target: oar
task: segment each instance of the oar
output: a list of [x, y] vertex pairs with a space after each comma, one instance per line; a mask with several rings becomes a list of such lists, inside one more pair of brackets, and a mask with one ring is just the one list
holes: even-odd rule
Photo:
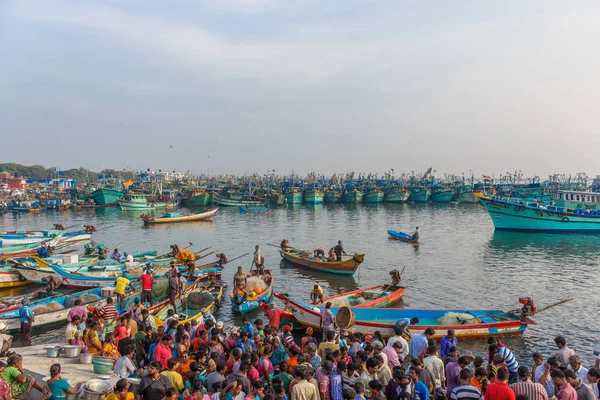
[[197, 258], [195, 261], [199, 260], [208, 256], [215, 253], [217, 251], [213, 251]]
[[[458, 319], [461, 324], [463, 324], [467, 321], [475, 319], [486, 318], [491, 318], [504, 315], [507, 314], [513, 314], [517, 313], [521, 311], [520, 309], [514, 309], [516, 310], [511, 310], [506, 312], [495, 314], [488, 315], [484, 315], [480, 317], [475, 317], [464, 319]], [[547, 310], [554, 307], [565, 303], [573, 300], [573, 298], [568, 298], [570, 299], [564, 299], [543, 308], [531, 314], [531, 315], [535, 315], [539, 313]]]
[[232, 259], [227, 261], [227, 263], [229, 263], [241, 258], [246, 256], [250, 254], [249, 253], [245, 253], [245, 254]]
[[[287, 244], [286, 249], [291, 249], [297, 251], [303, 251], [292, 247], [288, 245]], [[281, 246], [280, 245], [276, 245], [268, 243], [266, 244], [268, 245], [279, 248], [280, 250], [281, 248]]]
[[535, 315], [542, 312], [559, 305], [569, 302], [573, 300], [573, 298], [567, 298], [569, 299], [565, 299], [552, 304], [534, 312], [532, 315]]
[[197, 255], [213, 247], [214, 246], [210, 246], [194, 253], [196, 255]]

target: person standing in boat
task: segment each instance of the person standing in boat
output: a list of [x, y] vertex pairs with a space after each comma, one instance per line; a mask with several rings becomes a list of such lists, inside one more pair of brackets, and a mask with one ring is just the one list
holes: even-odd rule
[[337, 246], [335, 246], [334, 250], [336, 257], [336, 261], [341, 262], [342, 260], [342, 254], [345, 255], [347, 255], [343, 248], [341, 239], [340, 241], [339, 239]]
[[229, 261], [224, 253], [220, 253], [215, 256], [218, 258], [216, 265], [219, 268], [224, 268], [224, 265]]
[[194, 281], [195, 279], [195, 271], [196, 267], [195, 265], [195, 261], [188, 261], [186, 264], [187, 271], [188, 277], [186, 278], [190, 281]]
[[258, 245], [256, 245], [255, 248], [253, 263], [256, 267], [259, 274], [259, 275], [263, 275], [264, 273], [264, 257], [261, 256], [260, 249]]
[[418, 239], [419, 237], [419, 227], [416, 227], [415, 231], [412, 236], [413, 239]]
[[246, 275], [243, 271], [242, 267], [240, 266], [239, 265], [237, 272], [234, 276], [234, 289], [239, 290], [244, 290], [246, 286]]
[[22, 305], [19, 309], [20, 325], [20, 332], [25, 336], [25, 340], [29, 340], [31, 336], [32, 326], [34, 319], [34, 315], [29, 307], [30, 301], [26, 298], [21, 300]]
[[335, 249], [334, 247], [331, 247], [328, 254], [328, 261], [330, 262], [334, 262], [336, 260]]
[[335, 332], [335, 318], [331, 310], [332, 304], [331, 302], [327, 302], [324, 309], [321, 312], [321, 319], [320, 323], [323, 334], [323, 341], [325, 341], [327, 337], [328, 332]]
[[169, 295], [170, 301], [174, 309], [177, 310], [176, 304], [176, 300], [179, 293], [179, 272], [176, 263], [173, 261], [170, 262], [171, 269], [168, 273], [169, 289]]

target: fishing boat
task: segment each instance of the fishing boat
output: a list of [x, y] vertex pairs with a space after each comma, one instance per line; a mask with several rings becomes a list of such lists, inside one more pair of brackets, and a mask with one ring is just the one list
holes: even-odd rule
[[118, 206], [118, 199], [123, 198], [124, 194], [123, 192], [115, 189], [107, 188], [101, 188], [92, 192], [91, 195], [96, 205], [103, 206]]
[[342, 200], [344, 204], [358, 204], [362, 202], [364, 195], [362, 191], [357, 188], [349, 188], [344, 192], [342, 196]]
[[[375, 308], [359, 308], [353, 307], [352, 310], [355, 316], [355, 321], [348, 331], [353, 332], [358, 332], [364, 335], [374, 335], [377, 330], [385, 337], [394, 336], [394, 324], [406, 319], [419, 318], [419, 324], [409, 326], [411, 333], [423, 333], [428, 327], [435, 330], [434, 338], [439, 340], [445, 336], [448, 330], [454, 330], [458, 338], [473, 338], [522, 334], [528, 326], [536, 323], [527, 317], [521, 319], [519, 314], [498, 310], [430, 309], [397, 309]], [[304, 326], [320, 331], [321, 312], [322, 308], [276, 293], [276, 297], [285, 302], [289, 302], [294, 317]], [[332, 314], [336, 315], [340, 308], [331, 308]]]
[[336, 274], [353, 275], [364, 260], [364, 254], [356, 254], [349, 259], [344, 261], [327, 261], [327, 259], [315, 257], [310, 252], [302, 252], [294, 249], [286, 248], [286, 250], [279, 250], [281, 257], [285, 260], [296, 265], [323, 272]]
[[428, 202], [431, 194], [431, 191], [427, 188], [419, 185], [417, 186], [413, 186], [409, 187], [410, 195], [408, 200], [412, 202]]
[[322, 190], [316, 187], [310, 187], [312, 188], [307, 188], [304, 193], [303, 199], [303, 203], [312, 205], [317, 204], [323, 204], [324, 200], [324, 194]]
[[[115, 278], [121, 275], [124, 268], [122, 264], [112, 260], [102, 260], [93, 262], [89, 261], [59, 266], [64, 272], [81, 277], [111, 277], [110, 282], [114, 282]], [[51, 268], [51, 263], [44, 266], [34, 266], [27, 263], [12, 264], [12, 268], [23, 276], [27, 281], [38, 284], [46, 284], [45, 280], [49, 277], [54, 277], [60, 281], [64, 281], [60, 274]]]
[[29, 231], [24, 233], [12, 232], [4, 232], [0, 233], [0, 247], [8, 247], [39, 243], [56, 237], [60, 233], [62, 233], [62, 243], [70, 243], [87, 240], [91, 239], [91, 232], [84, 230], [65, 232], [61, 230], [51, 229], [53, 230]]
[[167, 213], [162, 217], [154, 218], [148, 215], [143, 214], [139, 217], [143, 219], [145, 225], [158, 224], [169, 223], [190, 222], [204, 220], [211, 218], [218, 210], [218, 208], [214, 208], [203, 212], [195, 213], [181, 213], [173, 212]]
[[303, 194], [301, 190], [297, 187], [290, 187], [286, 190], [285, 195], [287, 202], [287, 204], [301, 204], [303, 201]]
[[364, 203], [379, 203], [383, 202], [384, 197], [384, 193], [383, 191], [376, 188], [369, 188], [365, 190], [363, 199]]
[[435, 185], [431, 190], [430, 200], [433, 202], [442, 203], [447, 203], [451, 202], [454, 197], [454, 191], [450, 188], [440, 185]]
[[30, 282], [25, 278], [17, 271], [14, 270], [10, 267], [2, 267], [0, 270], [0, 289], [10, 288], [22, 286], [29, 284]]
[[509, 199], [485, 197], [481, 194], [477, 194], [481, 202], [488, 212], [496, 230], [523, 231], [555, 233], [562, 232], [600, 233], [600, 211], [578, 209], [574, 210], [555, 206], [544, 206], [537, 203], [523, 203]]
[[150, 195], [145, 194], [141, 193], [128, 193], [121, 199], [117, 199], [118, 203], [122, 210], [126, 211], [137, 210], [142, 210], [160, 208], [164, 208], [168, 206], [166, 202], [152, 200]]
[[241, 213], [252, 212], [262, 212], [267, 211], [270, 209], [269, 208], [263, 205], [259, 206], [247, 206], [241, 207], [243, 206], [238, 207], [238, 208]]
[[342, 195], [340, 191], [338, 190], [333, 189], [329, 189], [325, 191], [324, 199], [324, 203], [330, 204], [339, 203], [342, 201]]
[[[40, 243], [35, 243], [18, 246], [13, 246], [6, 248], [0, 249], [0, 258], [8, 258], [23, 257], [27, 256], [36, 255], [38, 250], [42, 247]], [[46, 245], [52, 248], [56, 247], [60, 241], [62, 237], [62, 233], [61, 233], [46, 242]]]
[[393, 230], [388, 230], [387, 232], [390, 237], [390, 239], [393, 239], [411, 243], [418, 243], [420, 237], [407, 234], [406, 233]]
[[[268, 303], [272, 296], [274, 279], [271, 274], [270, 270], [265, 270], [265, 275], [258, 275], [257, 271], [251, 271], [250, 276], [247, 280], [247, 285], [245, 289], [236, 291], [236, 290], [232, 288], [229, 294], [233, 310], [243, 315], [248, 312], [256, 309], [260, 307], [260, 303]], [[257, 280], [260, 282], [252, 282], [252, 280]], [[264, 290], [261, 286], [265, 286]]]
[[271, 190], [271, 192], [265, 195], [265, 198], [269, 206], [282, 206], [286, 204], [287, 204], [287, 200], [285, 196], [285, 195], [273, 190]]
[[[32, 327], [37, 328], [53, 324], [62, 323], [66, 323], [66, 318], [76, 299], [81, 298], [83, 306], [94, 304], [99, 307], [104, 305], [106, 301], [101, 288], [95, 288], [89, 290], [57, 297], [53, 297], [32, 302], [29, 306], [35, 316]], [[3, 322], [7, 327], [9, 332], [15, 332], [20, 330], [20, 321], [19, 310], [17, 309], [0, 314], [0, 322]]]
[[[199, 320], [203, 317], [202, 310], [204, 309], [208, 314], [220, 303], [223, 293], [223, 287], [219, 285], [213, 293], [205, 288], [196, 288], [186, 293], [186, 310], [182, 309], [182, 304], [180, 300], [176, 300], [176, 304], [177, 308], [175, 313], [178, 317], [178, 324], [183, 325], [194, 320]], [[173, 305], [169, 303], [154, 312], [153, 317], [158, 326], [164, 325], [169, 310], [173, 309]]]
[[227, 197], [215, 194], [214, 199], [216, 203], [222, 206], [243, 207], [262, 206], [263, 202], [255, 196], [236, 194], [231, 194]]
[[587, 210], [600, 210], [600, 192], [567, 190], [557, 190], [553, 195], [553, 199], [554, 203], [557, 207], [561, 207], [567, 209], [580, 210], [578, 209]]
[[385, 202], [396, 203], [402, 203], [408, 201], [411, 193], [403, 186], [394, 186], [387, 189], [385, 193], [384, 200]]
[[201, 189], [194, 189], [184, 195], [181, 199], [181, 204], [186, 207], [198, 207], [205, 206], [209, 204], [211, 199], [211, 194], [206, 191], [207, 190]]
[[91, 272], [89, 271], [85, 273], [77, 272], [69, 272], [57, 265], [50, 265], [50, 268], [56, 272], [64, 285], [71, 288], [86, 288], [102, 287], [110, 285], [114, 283], [117, 277], [122, 275], [122, 271], [109, 271]]

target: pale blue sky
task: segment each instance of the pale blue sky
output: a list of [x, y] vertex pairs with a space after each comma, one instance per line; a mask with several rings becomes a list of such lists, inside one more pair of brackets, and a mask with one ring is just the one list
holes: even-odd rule
[[600, 172], [597, 160], [600, 141], [597, 116], [600, 105], [600, 50], [600, 1], [470, 1], [264, 0], [94, 1], [0, 1], [0, 160], [60, 167], [172, 169], [207, 172], [207, 155], [214, 173], [262, 173], [268, 170], [329, 173], [351, 171], [421, 171], [432, 165], [438, 172], [499, 174], [519, 168], [528, 175], [584, 171], [591, 175]]

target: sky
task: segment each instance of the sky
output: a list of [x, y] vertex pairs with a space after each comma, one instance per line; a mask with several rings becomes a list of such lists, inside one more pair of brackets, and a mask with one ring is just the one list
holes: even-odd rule
[[5, 0], [0, 3], [0, 161], [68, 168], [159, 169], [221, 174], [312, 172], [328, 175], [337, 172], [418, 172], [433, 166], [438, 176], [444, 173], [498, 175], [519, 169], [528, 176], [583, 172], [600, 175], [598, 120], [600, 105], [600, 1], [507, 1], [233, 0], [85, 0]]

